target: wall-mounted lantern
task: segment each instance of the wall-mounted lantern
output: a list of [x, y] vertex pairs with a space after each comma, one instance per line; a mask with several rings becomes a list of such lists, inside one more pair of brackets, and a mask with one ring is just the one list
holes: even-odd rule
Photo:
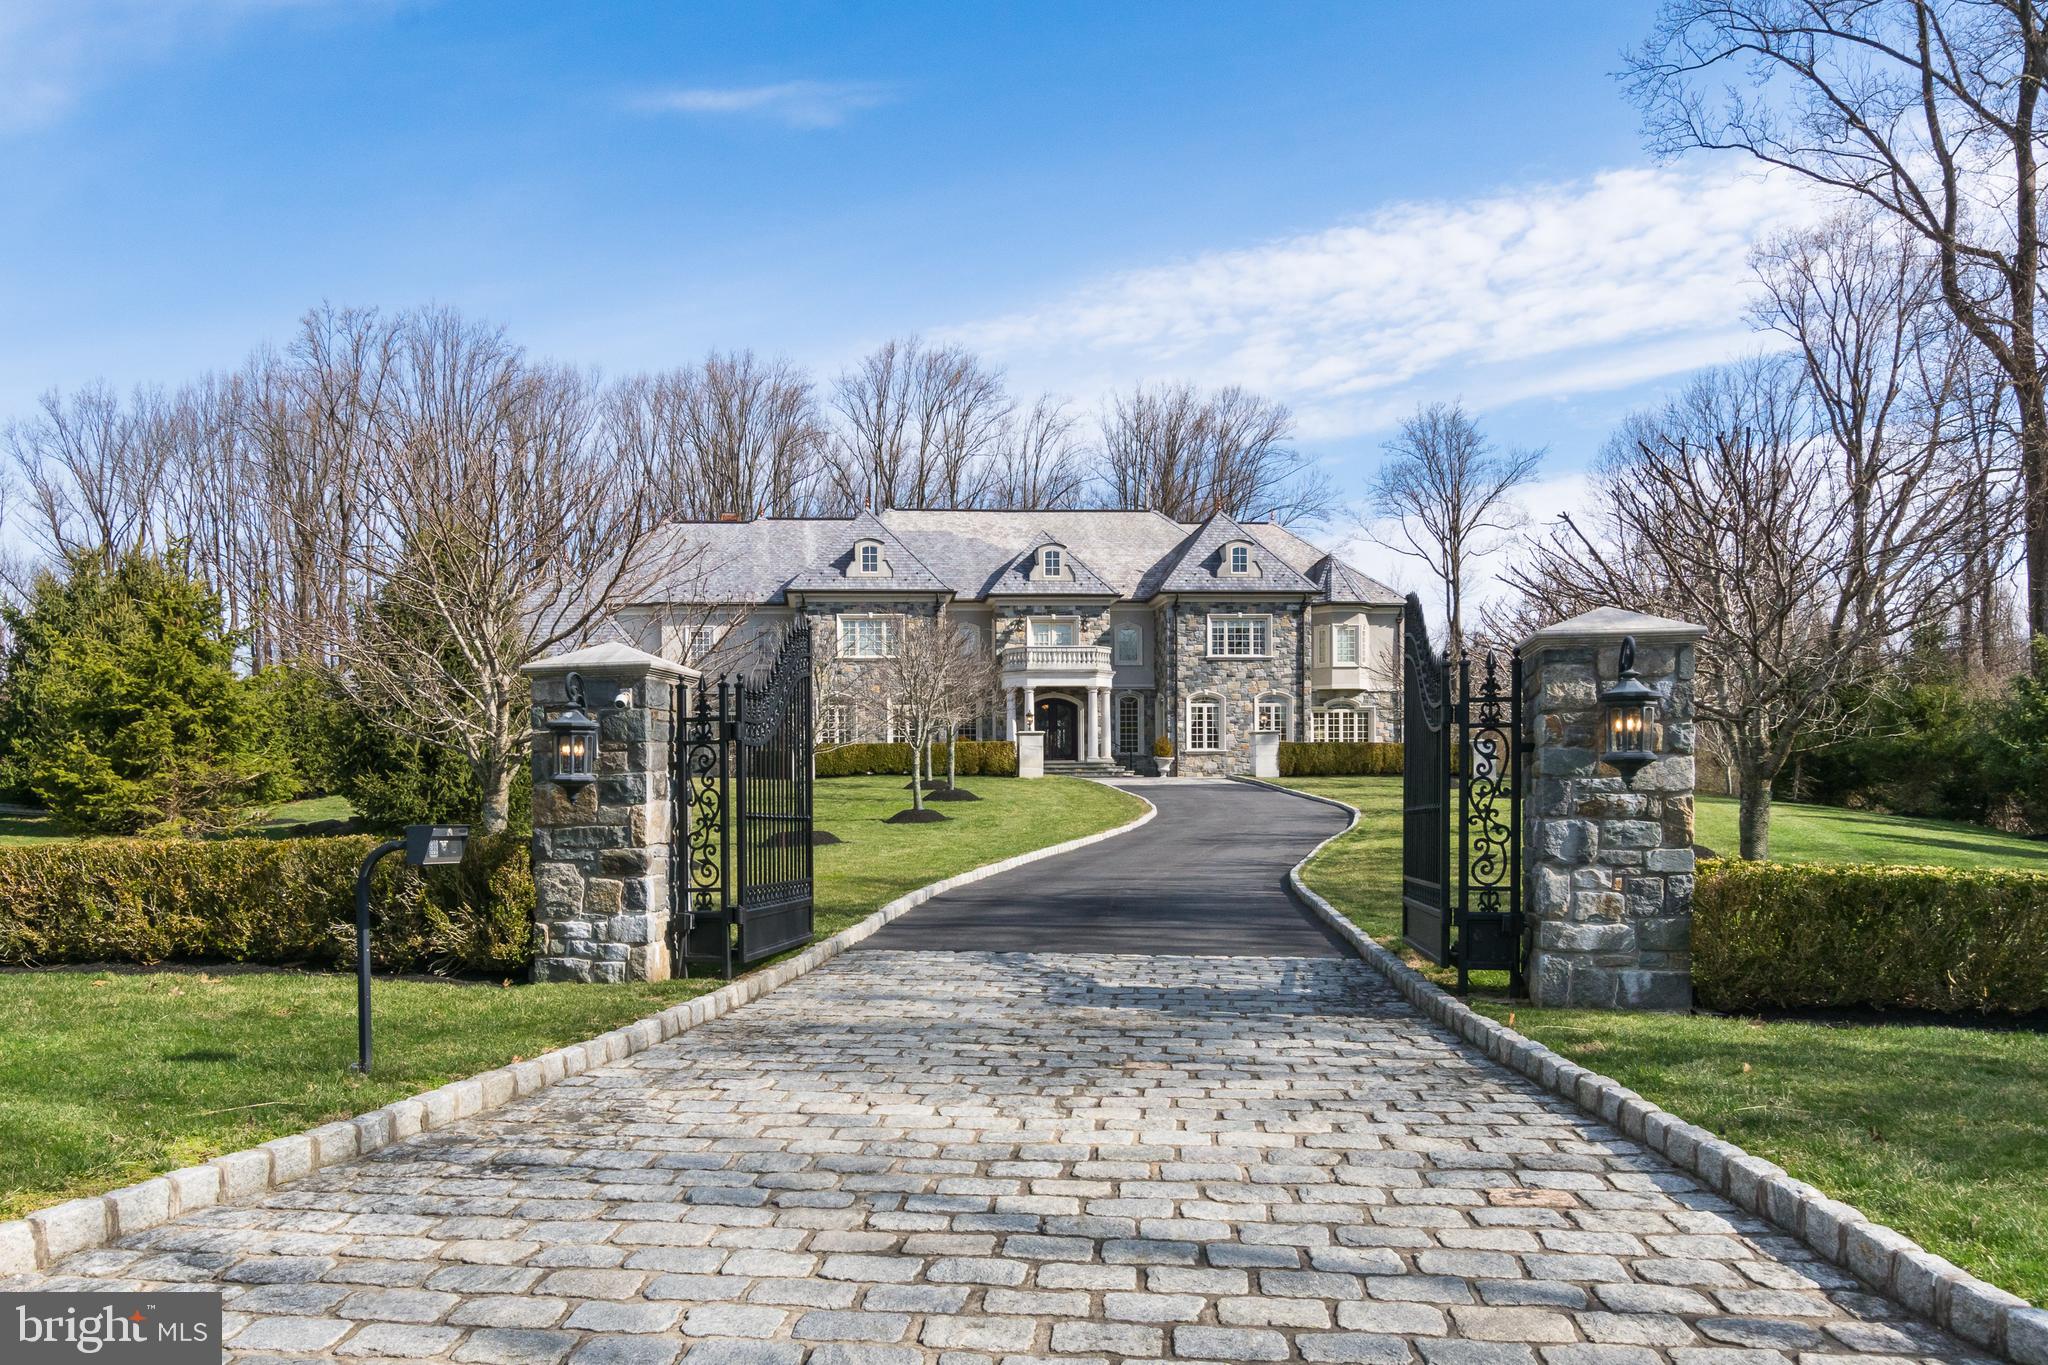
[[585, 699], [581, 676], [572, 672], [566, 676], [565, 683], [570, 709], [548, 720], [553, 752], [553, 780], [559, 784], [574, 785], [595, 781], [599, 733], [598, 723], [584, 711]]
[[1636, 641], [1632, 635], [1622, 639], [1618, 662], [1619, 676], [1615, 684], [1601, 693], [1605, 749], [1599, 761], [1618, 770], [1627, 783], [1637, 772], [1657, 759], [1652, 747], [1661, 701], [1660, 693], [1642, 681], [1635, 668]]

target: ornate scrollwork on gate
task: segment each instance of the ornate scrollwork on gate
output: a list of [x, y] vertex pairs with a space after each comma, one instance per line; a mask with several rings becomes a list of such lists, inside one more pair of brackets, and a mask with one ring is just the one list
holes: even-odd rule
[[[683, 855], [689, 887], [695, 893], [720, 892], [725, 889], [724, 853], [721, 842], [725, 811], [723, 784], [724, 746], [722, 742], [724, 687], [699, 689], [696, 707], [682, 727], [683, 744], [676, 778], [686, 791], [688, 816]], [[714, 710], [709, 697], [714, 690], [719, 694], [720, 706]]]
[[810, 681], [811, 657], [810, 626], [800, 619], [788, 632], [764, 683], [749, 689], [739, 729], [740, 742], [751, 748], [762, 748], [768, 744], [778, 723], [793, 711], [799, 693]]
[[1503, 902], [1513, 876], [1514, 828], [1511, 810], [1514, 748], [1513, 701], [1498, 656], [1490, 651], [1485, 656], [1476, 688], [1468, 681], [1467, 711], [1462, 740], [1466, 771], [1468, 849], [1465, 881], [1477, 898], [1473, 908], [1480, 913], [1501, 913], [1512, 908]]

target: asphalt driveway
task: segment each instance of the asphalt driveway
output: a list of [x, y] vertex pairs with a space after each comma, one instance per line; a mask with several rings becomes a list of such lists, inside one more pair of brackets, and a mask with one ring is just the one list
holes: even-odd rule
[[1349, 956], [1349, 950], [1304, 909], [1286, 887], [1287, 871], [1321, 841], [1345, 827], [1346, 816], [1335, 807], [1244, 783], [1177, 779], [1117, 782], [1157, 805], [1158, 817], [1138, 831], [984, 880], [938, 897], [895, 921], [859, 946], [872, 950], [1320, 957]]

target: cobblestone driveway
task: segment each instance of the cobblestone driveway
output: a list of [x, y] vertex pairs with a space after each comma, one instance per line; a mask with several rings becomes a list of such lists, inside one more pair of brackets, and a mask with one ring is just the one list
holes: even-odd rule
[[1969, 1357], [1627, 1141], [1427, 1026], [1364, 964], [1336, 959], [1069, 956], [860, 952], [681, 1038], [469, 1122], [411, 1140], [242, 1206], [204, 1212], [62, 1264], [43, 1287], [225, 1286], [234, 1356], [639, 1365], [763, 1362], [1271, 1361], [1706, 1365]]

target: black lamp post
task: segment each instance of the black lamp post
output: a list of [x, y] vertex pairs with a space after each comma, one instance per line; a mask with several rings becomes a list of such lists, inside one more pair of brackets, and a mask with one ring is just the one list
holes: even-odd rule
[[585, 704], [581, 676], [571, 672], [564, 681], [571, 708], [548, 721], [553, 750], [553, 780], [563, 785], [581, 785], [595, 780], [599, 732], [599, 724], [582, 709]]
[[1620, 645], [1618, 682], [1601, 693], [1605, 750], [1600, 761], [1620, 772], [1625, 782], [1657, 758], [1652, 746], [1655, 727], [1662, 701], [1657, 691], [1643, 682], [1635, 669], [1636, 640], [1627, 635]]
[[469, 830], [467, 826], [412, 825], [405, 828], [404, 837], [384, 841], [367, 854], [360, 866], [356, 886], [356, 924], [357, 930], [359, 1041], [359, 1072], [368, 1075], [371, 1065], [370, 881], [375, 864], [390, 853], [403, 851], [407, 865], [416, 867], [460, 863], [465, 853]]

